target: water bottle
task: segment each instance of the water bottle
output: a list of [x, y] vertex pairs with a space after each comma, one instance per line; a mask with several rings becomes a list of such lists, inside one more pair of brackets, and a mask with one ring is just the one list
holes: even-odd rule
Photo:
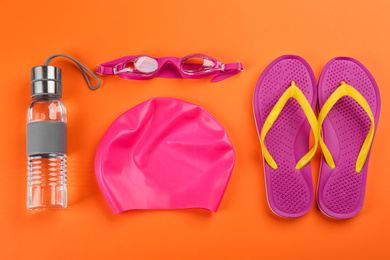
[[56, 208], [60, 209], [67, 207], [67, 126], [66, 109], [61, 99], [62, 95], [62, 89], [61, 72], [60, 68], [52, 66], [38, 66], [31, 69], [31, 95], [32, 99], [28, 107], [27, 138], [28, 173], [27, 188], [27, 209]]
[[[62, 81], [60, 68], [49, 65], [52, 60], [57, 57], [61, 57], [69, 59], [77, 64], [84, 76], [89, 88], [95, 90], [99, 88], [101, 83], [100, 79], [80, 62], [70, 56], [62, 54], [55, 54], [47, 58], [43, 66], [39, 66], [32, 68], [31, 75], [31, 94], [32, 100], [29, 105], [27, 117], [27, 157], [28, 161], [27, 196], [27, 209], [37, 209], [54, 208], [61, 209], [67, 207], [67, 126], [66, 109], [61, 99], [62, 95]], [[88, 73], [99, 83], [93, 87], [89, 78]]]

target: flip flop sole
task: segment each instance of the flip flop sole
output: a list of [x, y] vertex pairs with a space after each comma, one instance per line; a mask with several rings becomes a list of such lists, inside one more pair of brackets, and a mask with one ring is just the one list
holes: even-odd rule
[[[341, 219], [350, 218], [356, 215], [361, 209], [363, 205], [365, 194], [369, 153], [364, 166], [360, 173], [356, 173], [355, 168], [356, 161], [361, 148], [370, 128], [371, 123], [369, 117], [360, 105], [350, 97], [344, 96], [338, 101], [330, 111], [323, 123], [322, 131], [324, 141], [328, 148], [336, 164], [336, 168], [332, 170], [326, 163], [322, 157], [319, 180], [317, 191], [317, 200], [319, 208], [322, 212], [330, 217]], [[354, 59], [343, 57], [338, 57], [328, 62], [321, 73], [318, 84], [318, 100], [319, 110], [321, 110], [324, 104], [331, 94], [340, 86], [340, 82], [343, 81], [360, 92], [367, 101], [373, 113], [376, 127], [377, 126], [380, 112], [380, 97], [378, 87], [372, 75], [361, 63]]]
[[[310, 126], [303, 111], [297, 101], [293, 99], [289, 99], [265, 138], [265, 145], [278, 165], [278, 169], [274, 170], [263, 160], [267, 197], [269, 206], [274, 213], [280, 216], [289, 218], [302, 216], [308, 212], [312, 206], [313, 202], [313, 190], [312, 175], [310, 163], [297, 171], [295, 167], [300, 158], [306, 154], [309, 150]], [[313, 72], [308, 63], [300, 57], [292, 55], [280, 56], [275, 60], [264, 70], [257, 83], [254, 93], [253, 106], [256, 124], [258, 130], [259, 136], [263, 125], [270, 112], [283, 93], [290, 87], [292, 81], [295, 81], [296, 85], [304, 94], [314, 110], [316, 105], [317, 95], [316, 80]]]

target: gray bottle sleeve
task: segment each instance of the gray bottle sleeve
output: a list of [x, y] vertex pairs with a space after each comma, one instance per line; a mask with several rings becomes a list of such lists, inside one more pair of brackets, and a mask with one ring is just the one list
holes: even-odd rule
[[27, 124], [27, 156], [38, 154], [56, 153], [67, 154], [67, 128], [66, 123], [62, 122], [52, 121], [41, 121], [37, 122], [32, 122]]

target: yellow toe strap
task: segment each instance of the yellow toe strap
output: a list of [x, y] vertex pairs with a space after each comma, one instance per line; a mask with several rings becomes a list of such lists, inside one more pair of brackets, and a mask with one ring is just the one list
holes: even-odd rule
[[300, 89], [296, 86], [294, 81], [292, 81], [290, 86], [283, 94], [275, 105], [270, 113], [266, 119], [261, 131], [260, 137], [261, 145], [263, 153], [265, 160], [270, 167], [276, 170], [278, 167], [275, 161], [269, 153], [265, 145], [265, 139], [266, 135], [278, 117], [286, 103], [290, 98], [295, 98], [303, 110], [309, 122], [313, 132], [315, 140], [315, 144], [309, 152], [300, 159], [296, 165], [296, 169], [300, 169], [304, 166], [311, 160], [314, 155], [316, 151], [318, 146], [319, 132], [319, 127], [314, 113], [310, 105], [305, 96]]
[[[320, 129], [325, 118], [328, 114], [332, 107], [344, 96], [348, 96], [352, 98], [362, 107], [369, 117], [371, 121], [371, 125], [368, 133], [357, 158], [355, 170], [358, 174], [362, 170], [368, 154], [373, 139], [375, 128], [375, 123], [374, 119], [373, 114], [368, 103], [365, 99], [356, 89], [349, 85], [344, 82], [341, 82], [339, 87], [335, 90], [327, 100], [323, 106], [320, 112], [318, 117], [318, 121]], [[320, 144], [325, 160], [329, 166], [333, 169], [335, 168], [335, 164], [333, 158], [330, 153], [321, 136], [320, 137]]]

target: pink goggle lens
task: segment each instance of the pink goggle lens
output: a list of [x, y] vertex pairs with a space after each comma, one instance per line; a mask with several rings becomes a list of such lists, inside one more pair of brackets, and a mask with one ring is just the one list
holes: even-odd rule
[[182, 68], [184, 72], [191, 74], [194, 74], [207, 71], [210, 70], [216, 66], [215, 62], [205, 57], [192, 56], [187, 58], [183, 60], [182, 64]]
[[158, 67], [158, 62], [154, 59], [150, 57], [144, 56], [143, 56], [135, 59], [126, 64], [126, 68], [131, 70], [132, 72], [149, 74], [154, 72], [157, 71]]

